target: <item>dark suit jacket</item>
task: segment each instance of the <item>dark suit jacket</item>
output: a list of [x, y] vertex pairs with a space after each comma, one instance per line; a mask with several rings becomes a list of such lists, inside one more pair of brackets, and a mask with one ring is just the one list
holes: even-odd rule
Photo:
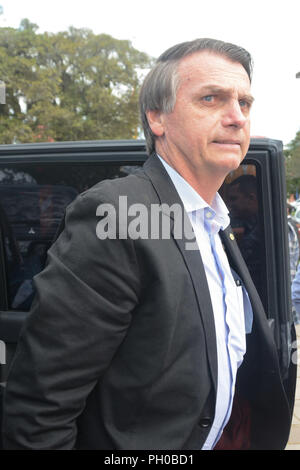
[[[217, 354], [213, 314], [207, 282], [199, 251], [186, 250], [185, 239], [173, 239], [174, 219], [164, 208], [161, 215], [169, 223], [171, 236], [164, 239], [130, 239], [100, 240], [96, 236], [96, 210], [100, 203], [113, 204], [118, 217], [118, 195], [126, 195], [128, 204], [141, 203], [150, 208], [151, 204], [182, 204], [172, 182], [156, 156], [151, 156], [140, 171], [123, 179], [102, 182], [81, 195], [67, 209], [64, 230], [50, 250], [45, 270], [35, 278], [37, 294], [19, 344], [8, 382], [5, 400], [4, 436], [6, 448], [62, 449], [74, 448], [110, 449], [201, 449], [213, 422], [217, 380]], [[229, 228], [221, 235], [231, 264], [243, 281], [248, 291], [254, 311], [253, 332], [247, 337], [247, 354], [238, 372], [236, 395], [232, 419], [225, 431], [220, 448], [283, 449], [288, 439], [291, 414], [280, 377], [276, 348], [262, 306], [235, 241], [230, 238]]]

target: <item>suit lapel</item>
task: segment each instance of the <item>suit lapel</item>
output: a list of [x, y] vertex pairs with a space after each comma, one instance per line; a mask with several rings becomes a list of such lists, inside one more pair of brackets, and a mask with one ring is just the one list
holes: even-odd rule
[[229, 225], [224, 231], [220, 231], [220, 236], [226, 252], [229, 262], [231, 266], [239, 275], [243, 281], [244, 284], [250, 297], [251, 303], [258, 308], [263, 311], [263, 307], [260, 300], [245, 262], [243, 258], [239, 249], [232, 231], [231, 227]]
[[[174, 236], [174, 220], [172, 220], [171, 227], [172, 235], [182, 255], [185, 264], [190, 274], [195, 293], [204, 330], [206, 339], [206, 350], [213, 383], [215, 391], [217, 387], [217, 369], [218, 365], [217, 358], [216, 337], [213, 311], [205, 272], [201, 256], [198, 249], [188, 249], [195, 241], [195, 237], [190, 240], [190, 235], [193, 231], [188, 215], [184, 209], [183, 204], [176, 190], [170, 177], [156, 155], [151, 155], [144, 166], [144, 170], [152, 182], [161, 204], [167, 204], [170, 208], [174, 203], [180, 205], [182, 209], [182, 213], [185, 218], [185, 226], [189, 235], [183, 229], [183, 236], [180, 238]], [[174, 219], [171, 213], [170, 217]]]
[[238, 274], [242, 280], [249, 296], [253, 311], [254, 318], [254, 327], [256, 331], [260, 333], [262, 344], [262, 349], [273, 355], [273, 361], [278, 362], [278, 358], [276, 355], [276, 347], [274, 342], [274, 338], [269, 327], [266, 314], [260, 298], [254, 285], [250, 274], [236, 242], [230, 226], [225, 231], [219, 232], [226, 251], [230, 265]]
[[[174, 239], [182, 255], [187, 268], [190, 274], [193, 285], [199, 308], [200, 315], [205, 333], [206, 343], [206, 349], [211, 372], [211, 374], [215, 390], [217, 389], [217, 373], [218, 367], [216, 341], [216, 334], [215, 330], [214, 317], [208, 285], [203, 263], [199, 250], [187, 250], [186, 245], [191, 241], [187, 239]], [[211, 346], [215, 344], [215, 348]]]

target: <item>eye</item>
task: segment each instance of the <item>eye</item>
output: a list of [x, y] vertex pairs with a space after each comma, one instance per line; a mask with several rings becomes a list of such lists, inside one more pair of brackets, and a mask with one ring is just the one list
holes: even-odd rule
[[241, 108], [250, 108], [251, 106], [250, 102], [246, 100], [240, 100], [239, 103]]
[[211, 102], [213, 101], [214, 95], [206, 95], [208, 96], [204, 96], [203, 99], [202, 97], [203, 101], [207, 102]]

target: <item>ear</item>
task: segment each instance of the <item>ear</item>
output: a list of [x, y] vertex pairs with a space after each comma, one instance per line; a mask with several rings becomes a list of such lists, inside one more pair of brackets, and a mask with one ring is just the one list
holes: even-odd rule
[[146, 112], [147, 120], [148, 118], [148, 123], [154, 135], [159, 137], [163, 136], [164, 132], [164, 128], [162, 115], [161, 111], [152, 110]]

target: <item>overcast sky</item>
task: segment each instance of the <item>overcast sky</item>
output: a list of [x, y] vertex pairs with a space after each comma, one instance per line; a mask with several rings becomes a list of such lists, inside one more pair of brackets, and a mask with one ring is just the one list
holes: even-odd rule
[[261, 135], [281, 140], [286, 144], [292, 140], [300, 127], [300, 79], [295, 78], [296, 73], [300, 71], [300, 0], [253, 0], [249, 1], [237, 0], [152, 0], [144, 1], [138, 0], [0, 0], [4, 13], [0, 21], [1, 26], [18, 27], [22, 18], [26, 18], [39, 25], [40, 31], [56, 32], [65, 30], [72, 25], [79, 28], [88, 28], [97, 33], [107, 33], [118, 39], [128, 39], [138, 49], [156, 57], [166, 49], [176, 43], [201, 37], [211, 37], [235, 43], [248, 49], [254, 60], [254, 73], [252, 89], [255, 100], [252, 115], [252, 135]]

